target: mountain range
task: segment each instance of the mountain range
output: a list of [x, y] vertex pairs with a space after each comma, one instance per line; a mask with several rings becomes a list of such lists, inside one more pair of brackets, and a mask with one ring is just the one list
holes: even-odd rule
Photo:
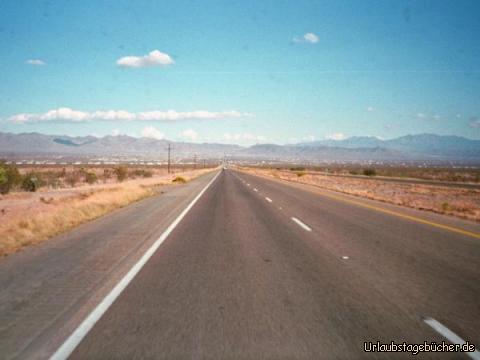
[[473, 140], [456, 136], [443, 136], [431, 134], [408, 135], [388, 140], [382, 140], [375, 137], [353, 137], [342, 140], [325, 140], [287, 145], [259, 144], [247, 147], [229, 144], [173, 142], [147, 138], [138, 138], [124, 135], [116, 136], [95, 137], [91, 136], [79, 137], [48, 135], [37, 133], [25, 133], [17, 134], [0, 132], [0, 153], [3, 157], [29, 155], [95, 156], [130, 156], [162, 159], [166, 157], [169, 142], [176, 158], [221, 158], [226, 155], [231, 158], [245, 159], [298, 161], [398, 161], [409, 160], [414, 161], [431, 160], [480, 162], [480, 140]]

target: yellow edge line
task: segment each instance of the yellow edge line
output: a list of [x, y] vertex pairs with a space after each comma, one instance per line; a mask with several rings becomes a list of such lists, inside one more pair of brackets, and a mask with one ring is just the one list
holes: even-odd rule
[[[469, 236], [480, 239], [480, 234], [478, 233], [472, 232], [454, 227], [437, 223], [412, 216], [408, 215], [385, 209], [371, 205], [366, 204], [352, 200], [346, 199], [342, 197], [324, 193], [314, 192], [322, 196], [330, 198], [363, 207], [406, 219], [416, 222], [428, 225], [446, 230], [464, 235]], [[291, 182], [287, 180], [280, 179], [280, 180], [287, 181], [292, 184], [310, 185], [296, 182]]]

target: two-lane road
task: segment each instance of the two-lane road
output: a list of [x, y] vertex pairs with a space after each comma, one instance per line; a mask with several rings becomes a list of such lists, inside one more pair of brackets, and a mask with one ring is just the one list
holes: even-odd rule
[[[390, 358], [392, 354], [364, 353], [364, 341], [404, 343], [442, 342], [450, 334], [441, 331], [447, 329], [463, 339], [480, 345], [480, 239], [471, 236], [316, 194], [291, 186], [226, 169], [219, 175], [139, 272], [88, 333], [71, 355], [73, 359], [142, 358], [275, 359], [279, 358], [298, 359], [383, 357]], [[439, 354], [423, 354], [421, 358], [437, 357], [450, 358], [467, 357], [461, 353]], [[429, 325], [424, 319], [434, 319]]]

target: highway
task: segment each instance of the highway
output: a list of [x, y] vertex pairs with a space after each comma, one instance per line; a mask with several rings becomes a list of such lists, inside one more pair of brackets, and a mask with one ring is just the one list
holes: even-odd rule
[[[13, 342], [4, 341], [4, 348], [9, 350], [12, 358], [46, 358], [56, 349], [55, 358], [94, 359], [332, 359], [391, 358], [391, 353], [364, 353], [364, 342], [421, 344], [461, 339], [480, 346], [480, 238], [478, 225], [439, 216], [421, 218], [418, 212], [359, 201], [347, 196], [336, 196], [231, 170], [224, 170], [215, 175], [209, 175], [184, 188], [170, 190], [176, 200], [175, 192], [183, 191], [177, 206], [164, 204], [166, 197], [153, 198], [135, 205], [96, 223], [62, 238], [69, 244], [70, 236], [77, 236], [77, 243], [88, 234], [90, 239], [100, 232], [106, 238], [111, 230], [119, 234], [118, 252], [134, 245], [136, 232], [150, 231], [129, 261], [117, 272], [112, 264], [102, 281], [109, 284], [100, 292], [92, 292], [95, 302], [84, 301], [75, 315], [60, 317], [43, 336], [40, 322], [38, 333], [20, 352], [14, 350]], [[467, 355], [458, 353], [423, 353], [419, 358], [480, 358], [478, 352]], [[33, 269], [38, 266], [38, 254], [28, 254], [22, 257]], [[5, 291], [0, 290], [0, 316], [7, 302]], [[0, 285], [11, 285], [12, 277], [2, 280], [0, 262]], [[65, 317], [70, 318], [69, 327], [58, 327]], [[12, 330], [0, 327], [0, 335], [7, 337]], [[399, 353], [394, 357], [411, 358], [411, 353]], [[9, 268], [20, 265], [11, 257]], [[5, 318], [11, 319], [14, 313], [4, 311]], [[120, 238], [120, 230], [128, 234]], [[57, 256], [64, 256], [59, 248]]]

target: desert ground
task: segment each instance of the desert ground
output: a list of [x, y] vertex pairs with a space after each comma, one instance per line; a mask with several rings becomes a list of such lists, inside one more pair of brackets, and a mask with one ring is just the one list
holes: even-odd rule
[[83, 223], [94, 219], [139, 200], [161, 193], [162, 186], [186, 182], [212, 170], [212, 168], [200, 169], [185, 168], [175, 169], [174, 173], [168, 173], [165, 167], [152, 168], [124, 167], [119, 176], [118, 168], [106, 167], [72, 167], [27, 167], [19, 168], [19, 173], [25, 178], [28, 174], [32, 174], [41, 179], [41, 184], [36, 191], [25, 191], [19, 186], [13, 189], [7, 194], [0, 194], [0, 257], [16, 252], [27, 246], [37, 244], [47, 239], [71, 229]]

